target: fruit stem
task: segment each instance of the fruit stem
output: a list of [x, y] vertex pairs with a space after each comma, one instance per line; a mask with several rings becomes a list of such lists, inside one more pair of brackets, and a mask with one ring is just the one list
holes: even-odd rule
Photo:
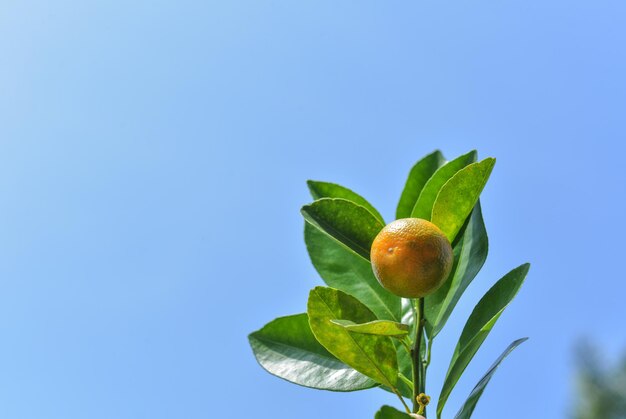
[[423, 364], [423, 360], [421, 358], [421, 347], [423, 344], [424, 326], [425, 322], [424, 311], [424, 298], [420, 298], [416, 300], [415, 308], [416, 336], [412, 352], [413, 374], [414, 387], [413, 392], [413, 412], [417, 412], [419, 410], [420, 406], [416, 399], [418, 395], [425, 392], [425, 381]]

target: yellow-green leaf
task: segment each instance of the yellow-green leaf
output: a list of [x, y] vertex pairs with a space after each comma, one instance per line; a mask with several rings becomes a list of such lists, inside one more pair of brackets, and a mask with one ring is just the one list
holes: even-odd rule
[[438, 149], [436, 151], [424, 157], [415, 164], [410, 171], [398, 204], [396, 211], [396, 219], [409, 218], [422, 191], [427, 182], [439, 168], [445, 163], [445, 159], [442, 153]]
[[452, 243], [477, 202], [495, 164], [495, 158], [488, 158], [476, 163], [470, 164], [459, 171], [443, 185], [433, 205], [430, 220], [442, 230]]
[[331, 322], [340, 326], [351, 332], [358, 333], [393, 337], [400, 338], [407, 336], [409, 331], [409, 326], [404, 324], [386, 320], [377, 320], [370, 322], [358, 324], [349, 320], [332, 319]]
[[316, 287], [310, 291], [307, 307], [310, 327], [318, 342], [337, 358], [361, 373], [388, 387], [396, 387], [398, 372], [396, 350], [390, 337], [352, 333], [341, 326], [331, 323], [332, 319], [349, 320], [356, 323], [365, 323], [377, 320], [374, 314], [363, 304], [354, 297], [336, 289], [325, 287]]
[[423, 187], [411, 213], [411, 218], [422, 218], [430, 221], [432, 212], [433, 206], [440, 191], [444, 184], [460, 170], [466, 166], [476, 161], [477, 156], [477, 152], [474, 150], [455, 159], [448, 162], [439, 168], [429, 179]]

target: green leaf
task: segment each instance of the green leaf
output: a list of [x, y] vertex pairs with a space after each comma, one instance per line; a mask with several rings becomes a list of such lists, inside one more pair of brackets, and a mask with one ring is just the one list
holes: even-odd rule
[[410, 172], [398, 204], [396, 212], [396, 219], [409, 218], [421, 192], [427, 182], [437, 170], [440, 167], [445, 163], [445, 159], [442, 153], [438, 149], [432, 153], [419, 160], [412, 168]]
[[369, 261], [371, 245], [377, 234], [385, 226], [374, 215], [365, 208], [345, 199], [323, 198], [301, 208], [301, 212], [307, 221], [360, 256]]
[[[396, 321], [400, 321], [400, 298], [383, 288], [374, 276], [370, 262], [357, 255], [338, 242], [305, 221], [305, 241], [311, 261], [317, 271], [327, 285], [341, 290], [354, 296], [365, 304], [376, 314], [377, 318]], [[344, 198], [370, 209], [374, 208], [364, 198], [349, 189], [341, 187], [335, 187], [331, 184], [309, 181], [308, 185], [314, 199], [327, 198]]]
[[394, 408], [389, 406], [384, 405], [375, 415], [375, 419], [410, 419], [409, 415]]
[[340, 360], [378, 382], [392, 388], [396, 387], [398, 372], [396, 350], [389, 337], [351, 333], [342, 327], [331, 323], [333, 319], [348, 320], [358, 323], [366, 323], [376, 320], [375, 316], [367, 307], [354, 297], [336, 289], [325, 287], [316, 287], [310, 291], [307, 307], [310, 327], [315, 337], [326, 349]]
[[305, 242], [312, 264], [326, 284], [331, 287], [341, 290], [356, 297], [375, 313], [377, 318], [396, 321], [400, 321], [401, 298], [383, 288], [373, 274], [371, 263], [347, 249], [336, 241], [308, 223], [305, 223]]
[[[404, 346], [399, 341], [395, 340], [397, 357], [398, 367], [400, 373], [407, 377], [412, 377], [412, 360], [410, 355]], [[398, 384], [398, 389], [402, 395], [410, 399], [412, 398], [412, 387], [408, 386], [401, 380]], [[384, 387], [380, 387], [386, 390], [388, 390]], [[415, 331], [410, 331], [410, 333]]]
[[456, 174], [460, 170], [466, 166], [476, 161], [477, 151], [472, 151], [445, 164], [438, 169], [426, 183], [423, 188], [411, 213], [411, 217], [425, 219], [430, 221], [433, 207], [439, 192], [446, 182]]
[[528, 272], [530, 265], [524, 264], [511, 271], [498, 281], [482, 298], [475, 307], [465, 325], [458, 343], [455, 349], [439, 398], [437, 408], [437, 417], [441, 418], [441, 413], [452, 390], [464, 371], [488, 335], [502, 313], [518, 292]]
[[523, 338], [517, 340], [510, 344], [507, 348], [492, 365], [474, 388], [455, 417], [455, 419], [470, 419], [478, 401], [491, 378], [500, 364], [515, 348], [528, 339], [529, 338]]
[[309, 180], [307, 183], [309, 190], [314, 200], [325, 198], [342, 198], [353, 202], [368, 209], [384, 226], [385, 222], [381, 214], [368, 201], [358, 194], [347, 188], [337, 184], [325, 182]]
[[333, 391], [354, 391], [375, 387], [377, 383], [338, 360], [323, 347], [315, 338], [310, 328], [307, 314], [299, 314], [275, 319], [259, 330], [249, 335], [249, 341], [255, 356], [260, 365], [269, 373], [293, 383], [312, 388]]
[[[409, 336], [413, 339], [416, 333], [415, 317], [413, 309], [414, 305], [412, 299], [401, 298], [401, 323], [409, 325]], [[411, 356], [406, 350], [401, 343], [394, 341], [396, 343], [397, 351], [398, 366], [401, 373], [408, 377], [412, 377], [413, 369], [413, 364]], [[399, 388], [402, 394], [406, 397], [410, 399], [412, 398], [412, 391], [406, 385], [401, 385]], [[425, 353], [425, 348], [422, 344], [423, 354]], [[380, 388], [387, 390], [384, 386]]]
[[[407, 377], [412, 377], [412, 360], [409, 353], [399, 340], [393, 340], [396, 347], [397, 359], [399, 374], [399, 379], [401, 374]], [[412, 398], [413, 390], [412, 385], [407, 385], [401, 378], [397, 383], [397, 389], [401, 395], [410, 400]], [[384, 386], [380, 386], [380, 388], [393, 394], [394, 394], [394, 391], [388, 387]]]
[[409, 326], [404, 324], [386, 320], [377, 320], [370, 322], [359, 324], [353, 322], [349, 320], [343, 320], [333, 319], [331, 322], [338, 325], [351, 332], [358, 333], [393, 337], [400, 338], [407, 336], [409, 331]]
[[413, 388], [414, 387], [413, 383], [410, 379], [400, 372], [398, 376], [400, 379], [402, 383], [404, 383], [408, 389], [412, 390], [411, 391], [410, 395], [408, 397], [409, 399], [412, 398], [412, 394]]
[[432, 210], [432, 214], [430, 220], [442, 230], [451, 242], [453, 242], [457, 234], [477, 202], [482, 191], [488, 180], [495, 163], [495, 158], [487, 158], [480, 162], [471, 164], [457, 172], [451, 179], [447, 181], [438, 194]]
[[455, 245], [454, 249], [455, 257], [455, 264], [448, 280], [434, 293], [426, 297], [425, 304], [426, 330], [431, 340], [441, 331], [464, 291], [481, 269], [487, 257], [488, 249], [488, 239], [479, 202], [475, 207], [460, 239]]

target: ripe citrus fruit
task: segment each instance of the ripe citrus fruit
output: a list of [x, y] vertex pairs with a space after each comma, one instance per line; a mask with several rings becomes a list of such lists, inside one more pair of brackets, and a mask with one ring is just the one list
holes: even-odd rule
[[429, 221], [417, 218], [404, 218], [392, 222], [385, 226], [378, 234], [372, 244], [370, 256], [374, 274], [384, 288], [399, 296], [407, 298], [420, 298], [432, 293], [444, 283], [450, 273], [453, 263], [453, 253], [451, 245], [444, 233], [435, 225]]

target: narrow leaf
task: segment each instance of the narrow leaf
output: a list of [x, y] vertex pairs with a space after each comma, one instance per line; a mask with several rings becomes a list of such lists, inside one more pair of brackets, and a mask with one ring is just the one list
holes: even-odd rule
[[326, 350], [315, 338], [310, 328], [307, 314], [299, 314], [275, 319], [259, 330], [249, 335], [249, 341], [255, 356], [260, 365], [269, 373], [293, 383], [312, 388], [333, 391], [353, 391], [366, 389], [378, 385], [374, 381], [341, 362]]
[[438, 169], [427, 182], [423, 188], [411, 213], [411, 217], [425, 219], [430, 221], [433, 207], [440, 190], [447, 181], [451, 178], [460, 170], [466, 166], [476, 161], [477, 155], [476, 151], [472, 151], [445, 164]]
[[360, 256], [369, 261], [371, 245], [377, 234], [385, 226], [374, 215], [365, 208], [350, 201], [344, 199], [322, 198], [302, 207], [301, 211], [306, 221], [336, 240]]
[[309, 190], [314, 200], [325, 198], [342, 198], [353, 202], [367, 209], [384, 225], [385, 223], [383, 217], [376, 209], [376, 208], [360, 195], [347, 188], [337, 184], [325, 182], [309, 180], [307, 183]]
[[528, 339], [529, 338], [523, 338], [517, 340], [510, 344], [507, 348], [492, 365], [474, 388], [455, 417], [455, 419], [470, 419], [473, 412], [484, 390], [500, 364], [515, 348]]
[[307, 307], [310, 327], [315, 337], [329, 352], [348, 365], [378, 382], [392, 388], [396, 386], [398, 373], [396, 349], [389, 337], [351, 333], [342, 327], [332, 323], [333, 319], [348, 320], [358, 323], [366, 323], [376, 320], [375, 315], [363, 304], [354, 297], [336, 289], [325, 287], [316, 287], [310, 291]]
[[453, 242], [457, 234], [477, 202], [482, 191], [488, 180], [495, 163], [495, 158], [487, 158], [480, 162], [471, 164], [459, 171], [449, 180], [445, 183], [438, 194], [432, 210], [431, 221], [443, 231], [451, 242]]
[[375, 415], [375, 419], [410, 419], [409, 415], [394, 408], [389, 406], [384, 405]]
[[399, 201], [396, 212], [396, 219], [409, 218], [420, 194], [426, 183], [438, 169], [445, 163], [445, 159], [442, 153], [438, 149], [432, 153], [419, 160], [411, 169], [407, 180]]
[[482, 216], [480, 204], [478, 202], [472, 213], [461, 237], [455, 245], [454, 251], [455, 255], [455, 264], [448, 280], [434, 293], [426, 297], [425, 305], [426, 329], [430, 338], [434, 338], [442, 329], [463, 293], [481, 269], [487, 257], [488, 249], [488, 239]]
[[409, 326], [404, 324], [385, 320], [380, 320], [359, 324], [353, 322], [349, 320], [343, 320], [333, 319], [331, 322], [338, 325], [351, 332], [358, 333], [393, 337], [400, 338], [407, 336], [409, 331]]
[[466, 368], [488, 335], [502, 313], [518, 292], [529, 270], [529, 264], [524, 264], [510, 272], [498, 281], [482, 298], [475, 307], [465, 325], [458, 343], [455, 349], [439, 398], [437, 408], [437, 417], [441, 419], [441, 413], [451, 392]]

